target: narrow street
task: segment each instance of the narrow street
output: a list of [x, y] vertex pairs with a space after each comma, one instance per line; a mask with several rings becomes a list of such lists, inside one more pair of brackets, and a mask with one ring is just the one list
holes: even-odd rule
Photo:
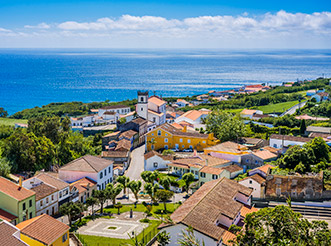
[[131, 162], [129, 167], [125, 173], [125, 176], [129, 177], [132, 180], [141, 180], [141, 176], [140, 175], [144, 170], [144, 159], [145, 145], [143, 145], [133, 150], [131, 154]]

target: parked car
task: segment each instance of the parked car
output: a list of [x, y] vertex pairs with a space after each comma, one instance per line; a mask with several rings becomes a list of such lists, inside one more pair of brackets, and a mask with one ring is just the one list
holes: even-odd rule
[[177, 148], [172, 148], [174, 149], [170, 149], [175, 152], [179, 152], [180, 150]]
[[189, 148], [190, 149], [184, 149], [183, 152], [193, 152], [193, 149]]

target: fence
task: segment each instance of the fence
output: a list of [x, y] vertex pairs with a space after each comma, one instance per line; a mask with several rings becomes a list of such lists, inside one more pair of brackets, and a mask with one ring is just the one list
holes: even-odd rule
[[[149, 242], [152, 241], [152, 240], [158, 232], [158, 231], [157, 227], [153, 227], [148, 233], [145, 232], [147, 228], [145, 229], [135, 238], [125, 240], [123, 239], [123, 243], [117, 242], [116, 241], [116, 245], [128, 245], [128, 243], [124, 241], [130, 241], [130, 245], [150, 245]], [[92, 242], [87, 242], [84, 240], [84, 236], [80, 235], [81, 234], [76, 233], [77, 238], [79, 239], [84, 246], [114, 246], [114, 243], [112, 243], [110, 238], [105, 242], [99, 243], [101, 242], [90, 243]], [[115, 237], [114, 240], [116, 240]]]

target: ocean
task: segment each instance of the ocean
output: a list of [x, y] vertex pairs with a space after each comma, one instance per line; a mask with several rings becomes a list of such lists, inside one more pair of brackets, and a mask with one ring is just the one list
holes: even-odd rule
[[317, 78], [322, 76], [331, 77], [331, 50], [164, 50], [139, 50], [79, 49], [0, 49], [0, 107], [3, 107], [11, 114], [24, 109], [47, 104], [53, 102], [64, 102], [77, 101], [88, 102], [109, 100], [116, 101], [135, 98], [138, 90], [148, 90], [152, 93], [163, 96], [181, 96], [201, 94], [213, 90], [226, 90], [247, 84], [264, 83], [271, 85], [281, 84], [283, 82]]

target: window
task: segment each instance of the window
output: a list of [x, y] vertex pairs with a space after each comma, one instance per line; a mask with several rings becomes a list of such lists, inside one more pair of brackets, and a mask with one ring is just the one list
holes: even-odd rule
[[276, 148], [277, 148], [277, 144], [273, 144], [273, 147]]
[[168, 138], [165, 138], [164, 141], [166, 143], [168, 143]]
[[103, 173], [101, 171], [100, 175], [100, 179], [104, 178], [103, 177]]
[[154, 136], [154, 133], [150, 134], [153, 136]]
[[29, 207], [32, 207], [32, 200], [29, 200]]
[[156, 117], [153, 117], [153, 122], [156, 122]]
[[198, 171], [195, 171], [195, 175], [198, 175]]
[[52, 202], [54, 199], [54, 195], [52, 195], [51, 198]]
[[189, 139], [188, 138], [187, 143], [191, 143], [191, 140]]
[[165, 136], [168, 136], [167, 132], [166, 134], [165, 132]]
[[200, 175], [203, 179], [204, 178], [206, 177], [206, 173], [201, 172]]
[[62, 241], [63, 243], [67, 241], [67, 233], [62, 236]]
[[161, 136], [161, 130], [158, 130], [157, 135], [160, 136]]
[[212, 179], [217, 179], [218, 177], [218, 175], [213, 174], [212, 177]]
[[21, 205], [23, 206], [23, 210], [27, 209], [26, 208], [26, 206], [25, 202]]
[[109, 167], [108, 170], [109, 173], [111, 173], [111, 167]]
[[142, 97], [140, 97], [140, 101], [143, 102], [144, 100], [144, 98]]
[[154, 150], [154, 145], [153, 146], [152, 144], [151, 149]]
[[143, 111], [143, 108], [141, 106], [141, 111]]
[[64, 190], [63, 194], [64, 196], [68, 194], [68, 189]]
[[258, 162], [259, 161], [255, 160], [255, 164], [258, 164]]
[[191, 149], [193, 149], [193, 146], [191, 145], [188, 147]]
[[249, 161], [249, 159], [246, 159], [247, 164]]
[[106, 168], [104, 171], [104, 175], [106, 176], [107, 172]]
[[164, 148], [167, 149], [168, 149], [168, 145], [164, 145]]
[[204, 145], [206, 142], [207, 141], [203, 141]]
[[158, 163], [156, 162], [154, 162], [153, 165], [155, 168], [158, 167]]
[[281, 188], [276, 188], [276, 195], [279, 196], [281, 195]]
[[49, 201], [49, 198], [47, 196], [46, 201], [46, 205]]
[[40, 206], [43, 206], [43, 201], [41, 199], [40, 204]]
[[183, 142], [183, 139], [180, 139], [180, 142]]
[[252, 184], [252, 180], [249, 180], [249, 184]]
[[182, 145], [183, 150], [185, 147], [185, 145]]
[[29, 213], [29, 218], [31, 219], [33, 216], [32, 212]]
[[60, 190], [59, 195], [59, 197], [62, 198], [62, 192]]

